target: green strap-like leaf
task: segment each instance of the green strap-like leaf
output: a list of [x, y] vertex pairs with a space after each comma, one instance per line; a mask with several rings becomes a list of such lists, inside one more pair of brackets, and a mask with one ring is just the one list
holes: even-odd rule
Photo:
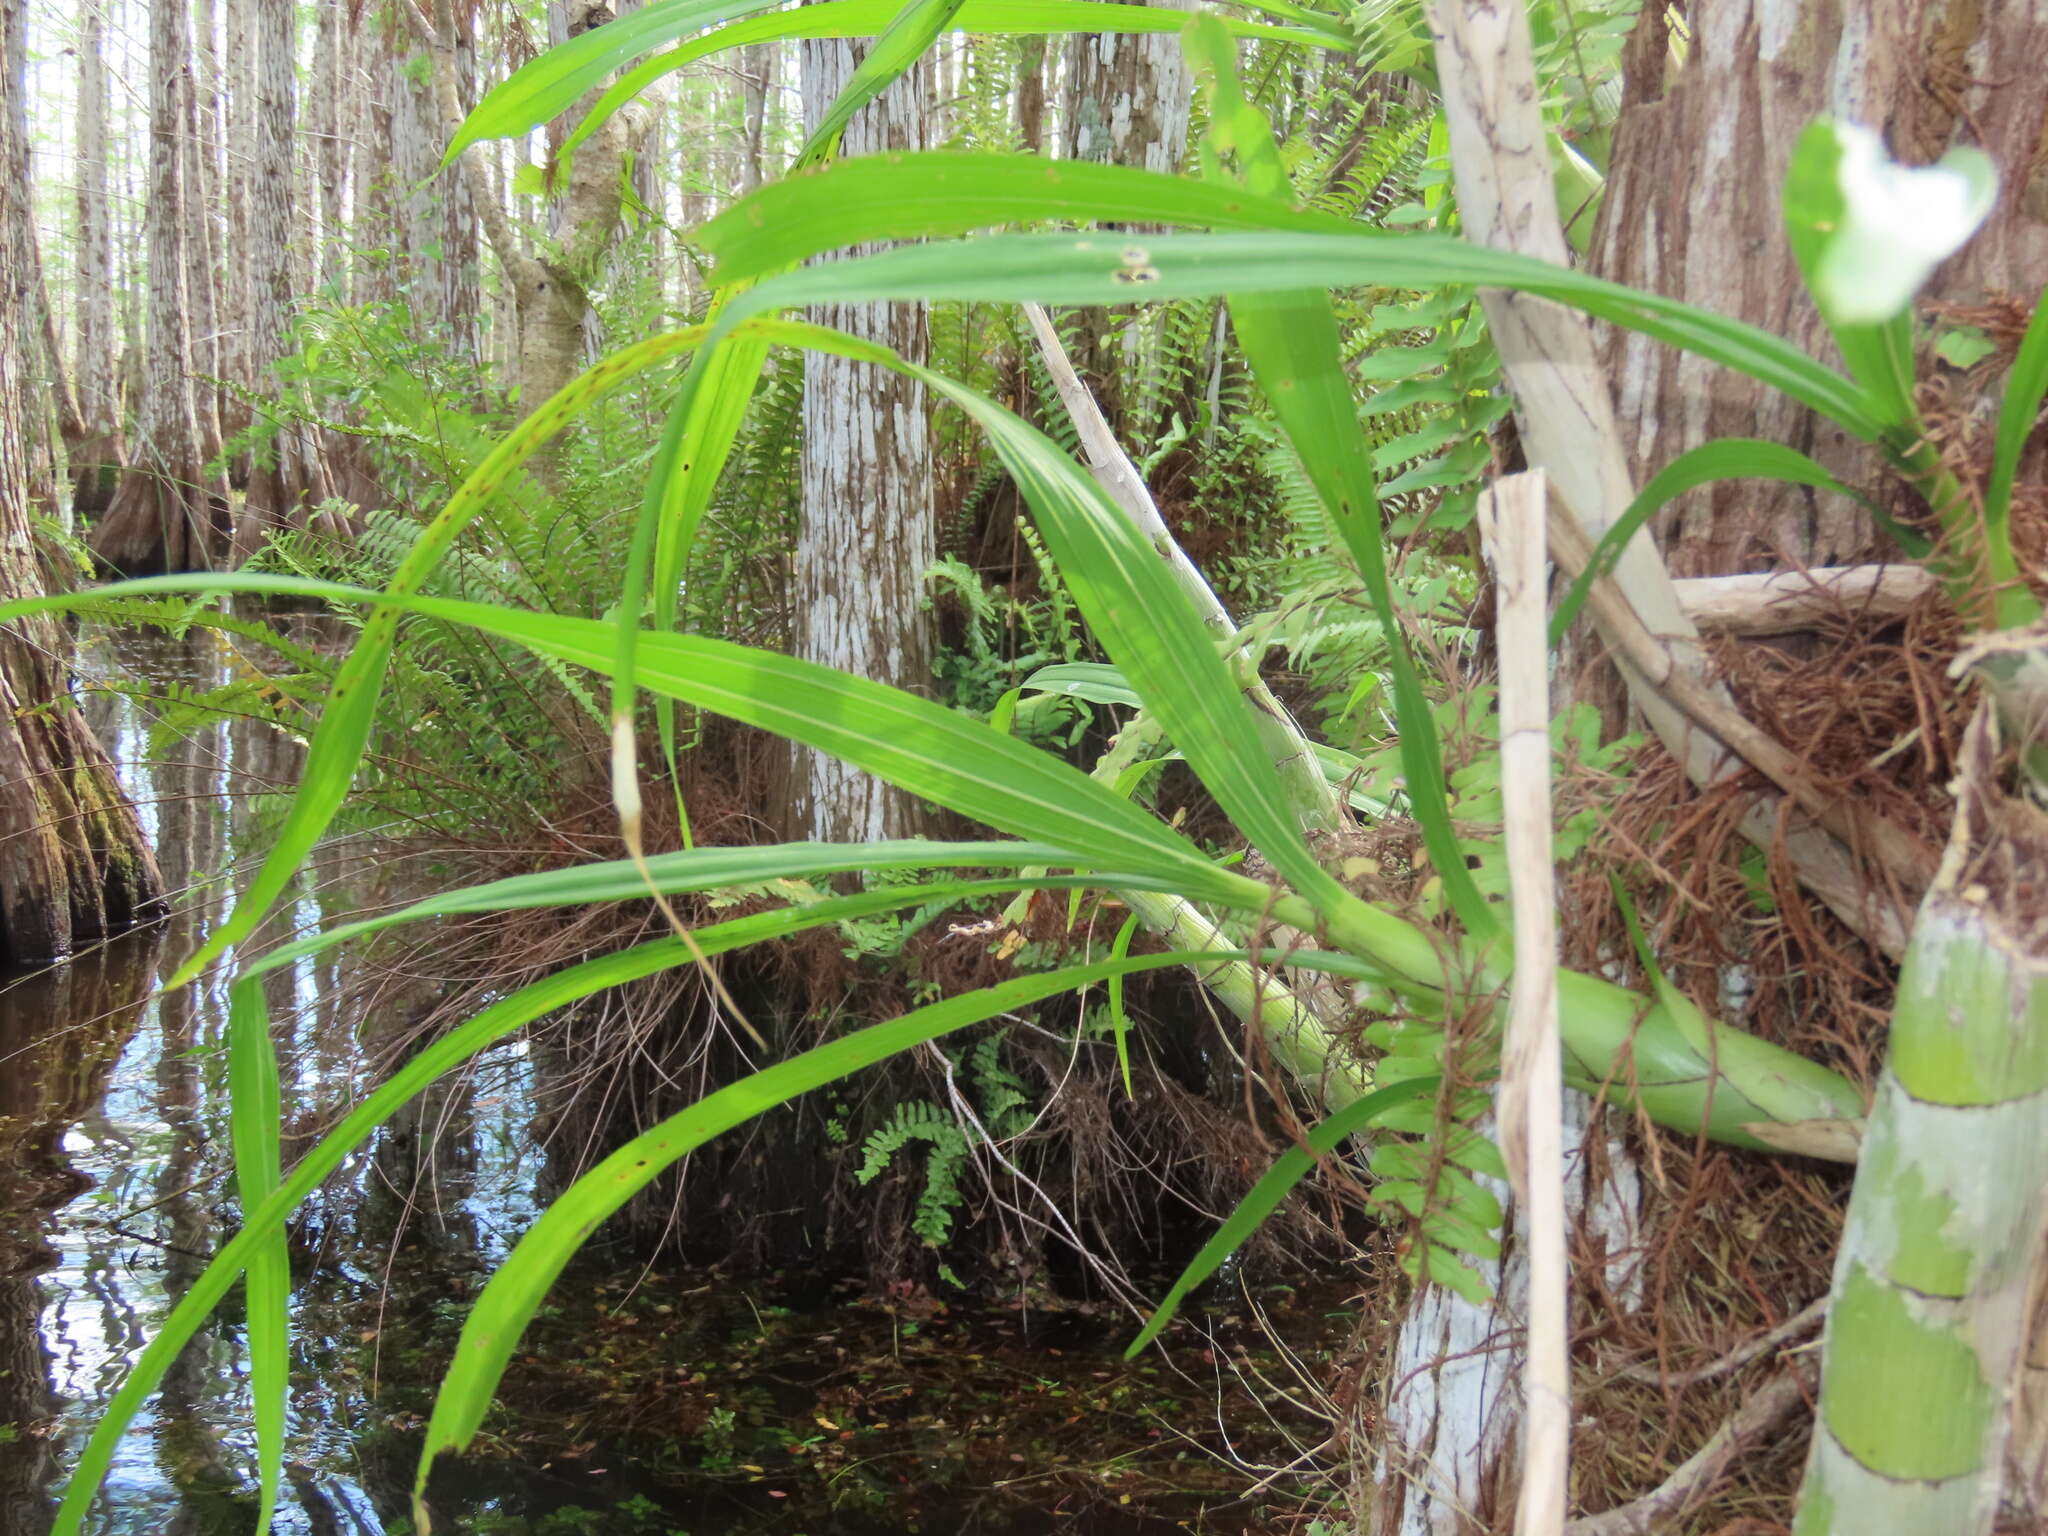
[[[1124, 973], [1118, 970], [1109, 976], [1106, 987], [1109, 1013], [1120, 1072], [1127, 1099], [1135, 1099], [1128, 1044], [1130, 1024], [1125, 1005]], [[1112, 943], [1109, 959], [1116, 961], [1125, 957], [1141, 922], [1135, 912], [1123, 921]]]
[[1361, 231], [1344, 235], [1293, 231], [1132, 236], [1000, 235], [910, 247], [800, 269], [764, 283], [727, 311], [728, 327], [756, 314], [823, 303], [917, 298], [1094, 305], [1372, 285], [1429, 290], [1448, 284], [1503, 288], [1547, 297], [1753, 376], [1819, 412], [1863, 440], [1877, 441], [1884, 427], [1864, 390], [1774, 335], [1744, 323], [1538, 260], [1440, 235]]
[[[651, 580], [655, 629], [673, 628], [681, 583], [703, 514], [709, 506], [765, 366], [768, 343], [749, 333], [725, 337], [694, 357], [666, 425], [630, 547], [619, 607], [637, 620]], [[960, 8], [961, 0], [908, 0], [890, 21], [795, 157], [794, 171], [811, 169], [834, 158], [842, 131], [854, 113], [878, 97], [922, 56]], [[633, 762], [632, 714], [638, 623], [630, 622], [618, 628], [611, 691], [614, 793], [630, 840], [638, 841], [637, 764]], [[672, 707], [664, 700], [657, 704], [657, 729], [686, 837], [688, 820], [677, 754]]]
[[1434, 1094], [1438, 1080], [1433, 1077], [1418, 1077], [1372, 1091], [1317, 1124], [1307, 1136], [1307, 1148], [1292, 1146], [1267, 1170], [1185, 1268], [1124, 1354], [1132, 1359], [1163, 1332], [1188, 1294], [1210, 1277], [1233, 1252], [1243, 1245], [1323, 1156], [1327, 1156], [1349, 1139], [1401, 1106]]
[[[1240, 905], [1243, 878], [1220, 869], [1152, 817], [1069, 765], [915, 695], [799, 660], [700, 637], [642, 633], [637, 678], [642, 686], [829, 753], [925, 798], [1016, 836], [1040, 840], [1071, 851], [1068, 857], [1102, 861], [1144, 876], [1182, 881], [1185, 894]], [[611, 628], [596, 621], [554, 619], [422, 598], [421, 610], [484, 629], [601, 672], [611, 663]]]
[[[811, 38], [857, 38], [878, 35], [900, 11], [894, 0], [825, 0], [791, 10], [734, 22], [634, 66], [609, 87], [564, 142], [564, 153], [572, 152], [617, 111], [663, 77], [707, 57], [754, 43]], [[1186, 23], [1185, 13], [1170, 9], [1088, 0], [964, 0], [949, 27], [955, 33], [984, 35], [1151, 34], [1177, 30]], [[1225, 17], [1224, 23], [1234, 36], [1349, 51], [1352, 41], [1336, 19], [1306, 11], [1296, 27], [1281, 27]], [[467, 139], [518, 136], [568, 108], [566, 102], [519, 128], [468, 135]], [[636, 55], [694, 28], [683, 28], [636, 49]], [[492, 119], [504, 125], [518, 120], [510, 111]], [[1277, 6], [1256, 6], [1273, 14], [1288, 14]]]
[[[651, 636], [641, 675], [645, 686], [805, 742], [1015, 835], [1032, 836], [1057, 825], [1084, 839], [1072, 844], [1109, 863], [1177, 882], [1185, 895], [1254, 913], [1270, 907], [1282, 920], [1309, 929], [1326, 918], [1334, 937], [1387, 985], [1405, 989], [1442, 987], [1446, 961], [1439, 942], [1393, 915], [1355, 900], [1320, 913], [1303, 901], [1209, 864], [1154, 821], [1078, 771], [920, 699], [850, 679], [814, 692], [802, 664], [688, 637]], [[1659, 1123], [1706, 1133], [1731, 1145], [1760, 1146], [1744, 1124], [1773, 1117], [1762, 1104], [1784, 1104], [1787, 1119], [1854, 1117], [1863, 1111], [1860, 1092], [1837, 1073], [1733, 1028], [1717, 1029], [1710, 1054], [1701, 1055], [1677, 1020], [1609, 981], [1564, 971], [1558, 981], [1566, 1037], [1568, 1081], [1591, 1091], [1624, 1090]], [[399, 605], [454, 623], [469, 625], [602, 672], [610, 659], [609, 626], [591, 621], [516, 613], [476, 604], [412, 597]], [[0, 620], [117, 597], [172, 592], [247, 591], [365, 603], [387, 601], [389, 595], [298, 578], [239, 573], [196, 573], [121, 583], [94, 593], [59, 594], [0, 605]], [[920, 738], [909, 751], [890, 717], [871, 730], [839, 728], [842, 711], [867, 722], [867, 705], [849, 700], [884, 700]], [[991, 782], [953, 760], [989, 743], [1004, 744], [1023, 756], [968, 763], [998, 771]], [[1487, 992], [1505, 980], [1501, 968], [1482, 959], [1474, 968], [1473, 986]], [[1072, 797], [1079, 820], [1044, 815], [1043, 806]], [[934, 716], [944, 724], [928, 739], [920, 728]], [[1118, 847], [1135, 853], [1130, 860], [1108, 857]], [[1097, 797], [1106, 794], [1117, 811], [1107, 814]]]
[[1983, 515], [1987, 532], [1994, 541], [2009, 545], [2009, 509], [2020, 457], [2030, 438], [2048, 392], [2048, 289], [2043, 289], [2004, 385], [1992, 468], [1984, 491]]
[[838, 161], [805, 177], [767, 183], [697, 230], [696, 239], [719, 262], [711, 277], [721, 283], [761, 277], [838, 247], [888, 240], [955, 236], [1006, 224], [1049, 220], [1138, 222], [1224, 229], [1286, 229], [1344, 233], [1348, 221], [1238, 189], [1107, 163], [1050, 160], [1030, 153], [940, 150], [864, 156]]
[[447, 148], [443, 164], [450, 164], [468, 144], [491, 139], [517, 137], [555, 118], [629, 62], [683, 35], [774, 7], [780, 0], [662, 0], [613, 19], [537, 56], [489, 91], [469, 114]]
[[[634, 900], [649, 894], [649, 887], [666, 896], [855, 872], [956, 868], [1026, 868], [1049, 865], [1073, 866], [1075, 851], [1043, 843], [995, 840], [940, 842], [906, 839], [855, 844], [804, 842], [764, 845], [710, 846], [651, 856], [643, 866], [629, 859], [582, 864], [455, 888], [378, 915], [336, 926], [270, 950], [241, 973], [243, 978], [266, 973], [338, 944], [393, 927], [440, 917]], [[1158, 888], [1157, 876], [1119, 872], [1092, 877], [1097, 883], [1128, 882], [1141, 889]]]
[[[308, 749], [297, 793], [257, 876], [238, 898], [231, 914], [165, 984], [169, 990], [189, 983], [217, 956], [252, 933], [292, 880], [344, 801], [367, 747], [401, 609], [389, 602], [374, 609], [332, 684]], [[514, 428], [414, 540], [382, 597], [390, 601], [415, 594], [464, 529], [487, 508], [539, 448], [593, 402], [633, 376], [698, 345], [705, 328], [694, 327], [629, 346], [589, 368]], [[190, 584], [156, 590], [208, 590]]]
[[1550, 644], [1558, 645], [1580, 613], [1596, 579], [1612, 572], [1628, 542], [1659, 510], [1678, 497], [1700, 486], [1724, 480], [1758, 478], [1812, 487], [1856, 499], [1887, 525], [1890, 521], [1884, 511], [1805, 454], [1780, 443], [1748, 438], [1722, 438], [1703, 443], [1679, 456], [1652, 477], [1623, 514], [1599, 540], [1588, 563], [1559, 604], [1551, 621]]
[[[685, 382], [688, 416], [682, 423], [678, 458], [661, 462], [650, 479], [650, 496], [658, 497], [652, 568], [651, 627], [665, 631], [676, 627], [684, 578], [704, 519], [757, 392], [766, 362], [767, 343], [750, 335], [734, 336], [696, 356]], [[681, 792], [672, 710], [664, 708], [658, 717], [665, 759], [679, 796]]]
[[[982, 427], [1033, 513], [1055, 562], [1091, 629], [1237, 827], [1299, 894], [1326, 916], [1363, 906], [1319, 865], [1275, 774], [1248, 700], [1168, 563], [1093, 478], [1039, 431], [977, 392], [929, 369], [905, 369], [956, 404]], [[822, 335], [809, 344], [837, 346]]]
[[844, 129], [854, 114], [881, 95], [920, 59], [952, 22], [963, 0], [908, 0], [860, 60], [846, 84], [830, 104], [793, 161], [792, 171], [796, 174], [835, 158]]
[[[290, 1351], [289, 1322], [290, 1272], [286, 1235], [281, 1226], [253, 1248], [247, 1262], [246, 1281], [252, 1413], [258, 1448], [258, 1536], [270, 1531], [282, 1476]], [[249, 988], [231, 995], [229, 1014], [230, 1131], [240, 1201], [244, 1212], [260, 1208], [280, 1184], [282, 1115], [277, 1061], [261, 993]]]
[[[1248, 361], [1337, 533], [1360, 573], [1386, 637], [1403, 763], [1418, 827], [1452, 908], [1474, 939], [1484, 942], [1500, 930], [1500, 921], [1477, 888], [1458, 842], [1445, 794], [1441, 755], [1433, 717], [1409, 648], [1388, 577], [1373, 464], [1343, 360], [1337, 317], [1326, 293], [1309, 291], [1228, 294], [1234, 327]], [[1233, 156], [1253, 193], [1280, 197], [1289, 183], [1268, 119], [1243, 94], [1236, 75], [1235, 49], [1204, 17], [1190, 28], [1185, 45], [1207, 88], [1211, 167]]]

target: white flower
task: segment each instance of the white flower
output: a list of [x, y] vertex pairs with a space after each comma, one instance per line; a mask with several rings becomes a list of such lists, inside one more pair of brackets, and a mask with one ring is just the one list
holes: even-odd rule
[[1889, 320], [1905, 308], [1938, 264], [1961, 247], [1983, 223], [1996, 197], [1996, 175], [1987, 156], [1974, 149], [1955, 149], [1932, 167], [1906, 167], [1890, 161], [1877, 134], [1856, 124], [1832, 124], [1839, 148], [1838, 176], [1844, 207], [1842, 223], [1829, 243], [1816, 275], [1815, 290], [1823, 309], [1836, 323], [1871, 324]]

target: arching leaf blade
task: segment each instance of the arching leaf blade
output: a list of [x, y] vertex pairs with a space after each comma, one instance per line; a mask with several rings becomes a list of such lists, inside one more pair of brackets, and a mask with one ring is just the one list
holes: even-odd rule
[[[1102, 861], [1143, 880], [1162, 880], [1191, 899], [1258, 905], [1266, 888], [1219, 867], [1147, 813], [1074, 767], [926, 699], [811, 663], [699, 636], [642, 634], [638, 678], [649, 689], [830, 753], [927, 799], [1009, 834], [1066, 849], [1070, 858]], [[55, 611], [111, 596], [210, 591], [273, 592], [348, 602], [381, 602], [494, 634], [605, 675], [614, 663], [614, 624], [418, 595], [402, 597], [305, 579], [245, 573], [197, 573], [116, 584], [89, 594], [59, 594], [0, 606], [0, 622], [17, 614]]]
[[689, 33], [774, 7], [780, 0], [658, 0], [655, 4], [621, 15], [535, 57], [490, 90], [465, 119], [444, 154], [443, 165], [450, 164], [466, 146], [482, 140], [517, 137], [563, 113], [589, 91], [603, 84], [614, 72], [648, 52]]
[[793, 170], [798, 172], [836, 158], [842, 133], [854, 114], [880, 96], [924, 54], [958, 14], [964, 0], [908, 0], [856, 65], [845, 86], [830, 103], [794, 159]]
[[[812, 38], [860, 38], [879, 34], [900, 10], [890, 0], [826, 0], [791, 10], [738, 20], [633, 66], [607, 89], [565, 141], [564, 151], [573, 151], [617, 111], [663, 77], [704, 58], [754, 43]], [[1098, 0], [965, 0], [948, 30], [973, 35], [1157, 34], [1185, 26], [1186, 13], [1138, 5], [1103, 3]], [[1221, 22], [1233, 36], [1346, 51], [1353, 45], [1340, 22], [1305, 11], [1291, 27], [1224, 17]], [[477, 138], [518, 136], [568, 108], [565, 103], [521, 127], [471, 136]], [[655, 47], [683, 34], [677, 31], [648, 46]], [[1282, 15], [1280, 8], [1261, 5], [1254, 8]], [[507, 112], [504, 122], [516, 122], [519, 115]]]
[[[257, 875], [239, 896], [229, 916], [165, 984], [168, 990], [189, 983], [217, 956], [252, 933], [286, 889], [344, 801], [367, 748], [401, 610], [387, 603], [371, 613], [360, 636], [337, 672], [308, 747], [299, 787]], [[590, 404], [627, 379], [696, 346], [705, 333], [702, 326], [650, 338], [611, 355], [577, 377], [514, 428], [421, 531], [396, 571], [384, 597], [395, 600], [415, 593], [460, 535], [542, 445]], [[194, 586], [154, 590], [265, 590], [259, 587]], [[102, 598], [117, 589], [101, 588]]]
[[[257, 1536], [265, 1536], [273, 1519], [282, 1478], [290, 1354], [290, 1274], [285, 1232], [281, 1227], [252, 1249], [246, 1268], [247, 1335], [252, 1413], [258, 1448], [258, 1491]], [[229, 1016], [230, 1134], [242, 1210], [258, 1209], [280, 1184], [282, 1113], [277, 1062], [261, 992], [244, 989], [231, 993]]]
[[1861, 387], [1760, 328], [1549, 263], [1439, 235], [1360, 231], [1344, 235], [1291, 231], [1146, 236], [1012, 234], [914, 246], [803, 268], [763, 283], [727, 314], [727, 326], [756, 314], [823, 303], [919, 298], [1060, 304], [1105, 304], [1374, 285], [1430, 290], [1449, 284], [1504, 288], [1546, 297], [1746, 373], [1820, 412], [1865, 441], [1877, 441], [1883, 426]]
[[1377, 490], [1368, 444], [1358, 424], [1356, 403], [1344, 371], [1335, 315], [1325, 294], [1274, 297], [1234, 295], [1230, 301], [1237, 334], [1300, 463], [1306, 469], [1334, 529], [1360, 573], [1382, 625], [1399, 728], [1399, 746], [1411, 804], [1433, 867], [1453, 910], [1475, 940], [1484, 941], [1501, 930], [1501, 922], [1474, 882], [1451, 818], [1434, 718], [1403, 629], [1386, 566]]
[[1707, 484], [1730, 479], [1763, 478], [1830, 491], [1862, 502], [1881, 522], [1891, 522], [1884, 511], [1805, 454], [1783, 444], [1751, 438], [1719, 438], [1699, 445], [1679, 456], [1654, 475], [1596, 545], [1586, 568], [1574, 581], [1554, 613], [1550, 628], [1550, 644], [1557, 647], [1582, 610], [1595, 579], [1611, 572], [1629, 541], [1658, 511], [1683, 494]]
[[[858, 352], [902, 368], [960, 407], [984, 430], [1028, 504], [1069, 589], [1096, 636], [1234, 822], [1298, 893], [1328, 915], [1358, 904], [1318, 863], [1274, 774], [1248, 700], [1166, 561], [1100, 486], [1044, 435], [978, 392], [931, 370], [911, 367], [862, 342]], [[788, 332], [808, 345], [846, 351], [847, 339], [818, 327], [791, 326]]]
[[1328, 233], [1345, 233], [1348, 221], [1235, 189], [1111, 163], [1046, 160], [1043, 156], [1010, 152], [939, 150], [862, 156], [835, 162], [804, 177], [767, 183], [698, 229], [696, 239], [717, 261], [713, 281], [728, 282], [766, 276], [834, 248], [880, 241], [956, 236], [1002, 224], [1050, 220], [1135, 222], [1235, 229], [1298, 229]]
[[[1388, 575], [1375, 471], [1344, 360], [1338, 322], [1328, 294], [1308, 291], [1226, 295], [1233, 325], [1248, 362], [1339, 538], [1361, 575], [1385, 637], [1397, 717], [1399, 747], [1418, 826], [1450, 905], [1473, 937], [1484, 942], [1500, 925], [1469, 872], [1449, 811], [1434, 718], [1414, 664]], [[1242, 93], [1234, 45], [1204, 16], [1192, 25], [1184, 41], [1208, 107], [1205, 158], [1212, 180], [1230, 188], [1223, 167], [1233, 161], [1246, 187], [1277, 199], [1290, 185], [1268, 116]]]
[[[956, 868], [1028, 868], [1047, 865], [1073, 866], [1075, 852], [1043, 843], [997, 840], [942, 842], [906, 839], [854, 844], [802, 842], [766, 845], [715, 845], [650, 856], [644, 867], [629, 859], [577, 865], [454, 888], [383, 913], [342, 924], [270, 950], [243, 970], [241, 980], [268, 974], [345, 941], [362, 938], [393, 927], [443, 917], [565, 906], [588, 906], [647, 896], [650, 876], [655, 890], [668, 896], [848, 873]], [[1158, 878], [1129, 871], [1089, 877], [1092, 883], [1129, 883], [1139, 888], [1154, 888]]]
[[1318, 1123], [1307, 1136], [1308, 1150], [1291, 1146], [1263, 1175], [1180, 1274], [1133, 1342], [1126, 1348], [1125, 1359], [1134, 1358], [1163, 1332], [1184, 1300], [1244, 1244], [1315, 1165], [1315, 1158], [1329, 1155], [1345, 1141], [1401, 1106], [1435, 1093], [1437, 1078], [1419, 1077], [1376, 1089]]
[[1988, 536], [1997, 544], [2009, 545], [2009, 511], [2020, 457], [2030, 438], [2048, 392], [2048, 288], [2042, 291], [2003, 387], [1992, 465], [1984, 493], [1984, 517]]

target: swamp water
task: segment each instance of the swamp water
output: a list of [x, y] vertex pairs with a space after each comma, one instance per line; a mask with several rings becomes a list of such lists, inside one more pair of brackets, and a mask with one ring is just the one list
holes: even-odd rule
[[[491, 1536], [994, 1533], [1250, 1530], [1299, 1505], [1300, 1484], [1281, 1479], [1267, 1508], [1245, 1491], [1328, 1436], [1330, 1423], [1285, 1401], [1313, 1394], [1317, 1374], [1276, 1344], [1279, 1335], [1312, 1352], [1333, 1346], [1349, 1327], [1336, 1298], [1278, 1291], [1189, 1335], [1170, 1356], [1123, 1362], [1130, 1317], [1078, 1307], [948, 1305], [921, 1292], [880, 1302], [812, 1277], [731, 1278], [650, 1271], [600, 1238], [562, 1281], [517, 1354], [475, 1455], [443, 1469], [430, 1490], [436, 1530]], [[156, 985], [222, 915], [278, 798], [295, 783], [299, 747], [260, 721], [217, 721], [183, 740], [155, 740], [137, 704], [99, 691], [89, 709], [140, 808], [179, 906], [171, 920], [0, 988], [0, 1536], [45, 1536], [70, 1464], [130, 1362], [233, 1224], [221, 980], [160, 996]], [[321, 1536], [411, 1531], [407, 1492], [433, 1387], [470, 1299], [534, 1214], [543, 1156], [533, 1142], [534, 1082], [525, 1047], [509, 1044], [353, 1164], [344, 1186], [312, 1204], [294, 1236], [295, 1359], [281, 1531]], [[233, 1293], [174, 1368], [125, 1441], [86, 1528], [98, 1536], [223, 1536], [252, 1529], [254, 1457], [238, 1295]], [[374, 991], [334, 952], [279, 973], [270, 1000], [283, 1076], [288, 1141], [350, 1095], [377, 1014], [432, 995], [431, 965], [378, 974]], [[327, 847], [255, 947], [432, 889], [437, 871], [361, 839]], [[114, 635], [94, 643], [86, 673], [216, 686], [234, 663], [213, 636]]]

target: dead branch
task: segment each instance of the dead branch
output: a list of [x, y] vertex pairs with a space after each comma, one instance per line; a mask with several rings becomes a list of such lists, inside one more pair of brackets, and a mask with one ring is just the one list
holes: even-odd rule
[[1788, 633], [1811, 628], [1829, 616], [1848, 614], [1869, 623], [1902, 618], [1935, 584], [1931, 573], [1922, 566], [1907, 564], [1834, 567], [1675, 580], [1674, 585], [1681, 608], [1697, 627], [1746, 636]]
[[1499, 592], [1496, 644], [1500, 668], [1499, 708], [1505, 842], [1509, 867], [1515, 962], [1498, 1097], [1501, 1144], [1525, 1219], [1529, 1279], [1523, 1375], [1524, 1406], [1516, 1536], [1553, 1536], [1564, 1527], [1570, 1468], [1571, 1390], [1569, 1348], [1570, 1299], [1564, 1158], [1562, 1060], [1558, 1014], [1556, 892], [1549, 726], [1545, 520], [1547, 480], [1540, 469], [1498, 481], [1481, 496], [1477, 515]]

